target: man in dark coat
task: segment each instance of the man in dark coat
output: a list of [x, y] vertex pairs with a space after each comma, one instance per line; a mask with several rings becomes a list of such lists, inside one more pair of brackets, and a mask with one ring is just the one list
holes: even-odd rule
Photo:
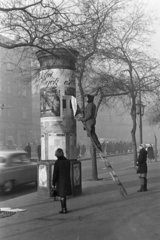
[[58, 148], [55, 153], [55, 156], [59, 159], [57, 160], [56, 161], [54, 165], [53, 178], [52, 184], [53, 182], [53, 187], [56, 188], [57, 192], [57, 194], [60, 198], [61, 200], [61, 204], [62, 210], [58, 213], [67, 213], [66, 198], [66, 196], [68, 196], [72, 194], [71, 188], [70, 169], [70, 161], [64, 157], [64, 153], [62, 149]]
[[101, 145], [97, 136], [95, 132], [96, 118], [96, 106], [93, 101], [94, 100], [94, 96], [90, 95], [87, 95], [88, 100], [88, 104], [86, 106], [84, 110], [84, 117], [80, 119], [84, 122], [85, 127], [86, 125], [86, 129], [89, 133], [88, 136], [90, 137], [91, 135], [91, 137], [99, 150], [102, 151], [101, 146]]
[[141, 187], [138, 191], [139, 192], [143, 192], [147, 191], [147, 152], [145, 148], [145, 145], [141, 144], [140, 145], [140, 149], [139, 156], [137, 160], [137, 173], [139, 177], [140, 181]]
[[27, 153], [28, 158], [31, 158], [31, 146], [29, 142], [25, 148], [25, 150]]
[[39, 162], [41, 159], [41, 144], [39, 144], [37, 148], [37, 153]]
[[151, 163], [154, 158], [154, 153], [152, 145], [150, 144], [148, 147], [147, 151], [148, 153], [148, 164], [150, 161]]

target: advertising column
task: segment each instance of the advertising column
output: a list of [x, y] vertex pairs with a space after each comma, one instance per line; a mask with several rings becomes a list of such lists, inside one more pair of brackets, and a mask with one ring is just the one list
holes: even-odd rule
[[[77, 59], [78, 53], [76, 50], [70, 49], [59, 48], [55, 49], [47, 49], [46, 51], [42, 50], [38, 51], [36, 54], [40, 64], [40, 69], [41, 69], [39, 78], [40, 92], [41, 129], [41, 164], [39, 175], [41, 171], [46, 183], [51, 181], [46, 177], [48, 176], [47, 169], [45, 174], [44, 171], [45, 168], [42, 163], [51, 165], [52, 160], [56, 160], [55, 154], [56, 148], [63, 148], [65, 156], [69, 159], [76, 159], [76, 138], [76, 121], [74, 118], [73, 111], [71, 105], [71, 96], [76, 96], [75, 69], [75, 64]], [[53, 166], [51, 171], [53, 171]], [[38, 177], [41, 179], [41, 176]]]
[[76, 122], [74, 118], [73, 113], [71, 106], [71, 95], [76, 96], [75, 79], [75, 64], [78, 52], [72, 49], [67, 49], [59, 48], [54, 50], [49, 49], [48, 52], [39, 50], [37, 53], [37, 57], [40, 63], [41, 68], [39, 81], [40, 85], [40, 99], [41, 121], [41, 128], [42, 160], [54, 160], [56, 159], [54, 155], [55, 151], [58, 147], [63, 149], [67, 158], [72, 159], [76, 158]]

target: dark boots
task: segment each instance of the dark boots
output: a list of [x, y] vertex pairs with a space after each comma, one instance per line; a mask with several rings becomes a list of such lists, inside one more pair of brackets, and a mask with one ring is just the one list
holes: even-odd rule
[[143, 192], [148, 191], [147, 186], [147, 178], [146, 177], [144, 178], [140, 178], [141, 186], [141, 188], [136, 192]]
[[144, 191], [148, 191], [147, 186], [147, 178], [144, 178]]
[[141, 184], [141, 188], [136, 192], [144, 192], [145, 190], [143, 189], [145, 189], [143, 184], [142, 186]]
[[58, 213], [64, 214], [62, 213], [66, 214], [67, 212], [66, 201], [66, 197], [62, 198], [61, 199], [61, 204], [62, 210]]

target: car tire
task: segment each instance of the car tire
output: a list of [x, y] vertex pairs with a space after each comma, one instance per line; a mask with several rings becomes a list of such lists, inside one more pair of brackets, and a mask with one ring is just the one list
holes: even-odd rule
[[3, 194], [7, 194], [11, 192], [13, 189], [13, 185], [14, 185], [12, 180], [9, 180], [7, 181], [3, 184], [2, 191]]

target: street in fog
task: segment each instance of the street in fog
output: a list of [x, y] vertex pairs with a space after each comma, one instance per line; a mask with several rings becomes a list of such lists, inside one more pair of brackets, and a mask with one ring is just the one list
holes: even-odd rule
[[[126, 169], [126, 172], [128, 168], [133, 168], [133, 155], [131, 154], [127, 154], [129, 155], [123, 155], [107, 157], [109, 161], [113, 167], [116, 173], [117, 170], [118, 171]], [[0, 202], [15, 198], [21, 196], [29, 194], [37, 191], [37, 189], [34, 183], [30, 183], [32, 184], [27, 184], [22, 186], [18, 186], [14, 189], [12, 193], [5, 195], [0, 195]], [[92, 164], [91, 159], [89, 160], [83, 160], [81, 161], [82, 173], [82, 181], [89, 180], [91, 180], [92, 172]], [[111, 178], [109, 173], [107, 169], [105, 168], [104, 164], [100, 158], [97, 158], [97, 163], [98, 173], [99, 175], [103, 173], [105, 173], [106, 174], [104, 178]]]

